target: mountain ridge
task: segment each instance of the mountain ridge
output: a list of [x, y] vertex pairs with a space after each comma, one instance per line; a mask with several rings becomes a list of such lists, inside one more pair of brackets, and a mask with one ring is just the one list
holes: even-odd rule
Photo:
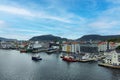
[[100, 35], [85, 35], [80, 38], [76, 39], [78, 41], [88, 41], [92, 40], [95, 41], [99, 40], [103, 41], [103, 40], [116, 39], [120, 39], [120, 35], [104, 35], [106, 36]]
[[12, 39], [0, 37], [0, 41], [14, 41], [18, 39]]
[[58, 41], [69, 40], [66, 38], [62, 38], [58, 36], [56, 36], [49, 34], [51, 35], [47, 35], [35, 36], [28, 40], [33, 41]]

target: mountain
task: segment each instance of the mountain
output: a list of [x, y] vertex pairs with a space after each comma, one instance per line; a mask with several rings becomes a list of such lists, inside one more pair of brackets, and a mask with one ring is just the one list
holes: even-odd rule
[[86, 35], [82, 36], [82, 37], [77, 39], [77, 41], [88, 41], [92, 40], [95, 41], [99, 40], [103, 41], [103, 40], [116, 39], [120, 39], [120, 35], [109, 35], [105, 36], [97, 35]]
[[43, 35], [39, 36], [36, 36], [31, 38], [30, 41], [59, 41], [68, 40], [66, 38], [62, 38], [57, 36], [51, 35]]
[[16, 39], [11, 39], [0, 37], [0, 41], [16, 41]]

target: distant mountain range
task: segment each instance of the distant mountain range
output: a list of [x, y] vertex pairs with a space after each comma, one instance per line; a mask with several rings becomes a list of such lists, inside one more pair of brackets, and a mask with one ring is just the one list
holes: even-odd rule
[[120, 35], [109, 35], [105, 36], [97, 35], [85, 35], [80, 38], [76, 40], [79, 41], [88, 41], [92, 40], [95, 41], [99, 40], [103, 41], [103, 40], [116, 39], [120, 39]]
[[[92, 40], [95, 41], [100, 40], [100, 41], [112, 39], [120, 39], [120, 35], [109, 35], [105, 36], [97, 35], [85, 35], [80, 38], [76, 39], [76, 41], [88, 41]], [[33, 41], [68, 41], [66, 40], [73, 41], [71, 40], [66, 38], [62, 38], [58, 36], [50, 35], [43, 35], [39, 36], [35, 36], [28, 40]], [[4, 40], [5, 41], [13, 41], [14, 40], [15, 42], [16, 39], [11, 39], [0, 37], [0, 41]]]
[[65, 41], [69, 39], [65, 38], [62, 38], [57, 36], [51, 35], [42, 35], [40, 36], [36, 36], [31, 38], [30, 41], [64, 41], [65, 39]]
[[14, 41], [18, 39], [11, 39], [0, 37], [0, 41]]

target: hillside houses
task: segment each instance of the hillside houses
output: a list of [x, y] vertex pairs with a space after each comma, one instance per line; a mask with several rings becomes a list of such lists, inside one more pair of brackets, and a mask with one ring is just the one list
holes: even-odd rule
[[0, 41], [0, 48], [5, 49], [13, 49], [17, 48], [17, 46], [16, 41]]

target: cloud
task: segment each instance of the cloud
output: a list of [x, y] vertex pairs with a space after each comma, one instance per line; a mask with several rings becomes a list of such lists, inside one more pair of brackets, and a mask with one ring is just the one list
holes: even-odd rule
[[105, 0], [114, 4], [120, 4], [120, 0]]
[[34, 36], [23, 34], [12, 33], [12, 34], [7, 35], [9, 34], [1, 34], [0, 37], [8, 38], [13, 39], [23, 40], [27, 40], [31, 38], [32, 37]]
[[93, 27], [93, 28], [97, 28], [103, 30], [104, 29], [108, 30], [112, 28], [113, 28], [113, 29], [117, 27], [117, 29], [120, 25], [119, 22], [120, 24], [120, 16], [119, 15], [120, 11], [120, 7], [118, 6], [110, 8], [106, 9], [108, 10], [103, 11], [100, 13], [99, 14], [96, 18], [92, 18], [94, 19], [87, 25]]
[[102, 29], [106, 29], [113, 28], [119, 24], [119, 22], [115, 21], [109, 21], [111, 22], [103, 20], [99, 20], [99, 21], [94, 22], [88, 25], [94, 27], [95, 28]]
[[3, 5], [0, 5], [0, 11], [1, 11], [13, 14], [26, 16], [34, 16], [31, 12], [25, 9], [16, 7], [8, 6], [4, 5], [6, 6]]
[[[31, 11], [23, 8], [17, 7], [13, 6], [15, 7], [12, 6], [0, 5], [0, 10], [1, 12], [5, 12], [9, 14], [9, 13], [12, 14], [22, 16], [30, 17], [35, 18], [46, 19], [58, 21], [67, 23], [71, 23], [72, 21], [68, 18], [71, 18], [71, 14], [70, 16], [66, 15], [62, 16], [64, 17], [59, 16], [59, 14], [57, 15], [53, 15], [46, 11], [38, 11], [34, 12], [36, 11]], [[80, 18], [81, 20], [83, 19], [81, 18]], [[66, 18], [66, 16], [67, 16], [67, 17]]]

